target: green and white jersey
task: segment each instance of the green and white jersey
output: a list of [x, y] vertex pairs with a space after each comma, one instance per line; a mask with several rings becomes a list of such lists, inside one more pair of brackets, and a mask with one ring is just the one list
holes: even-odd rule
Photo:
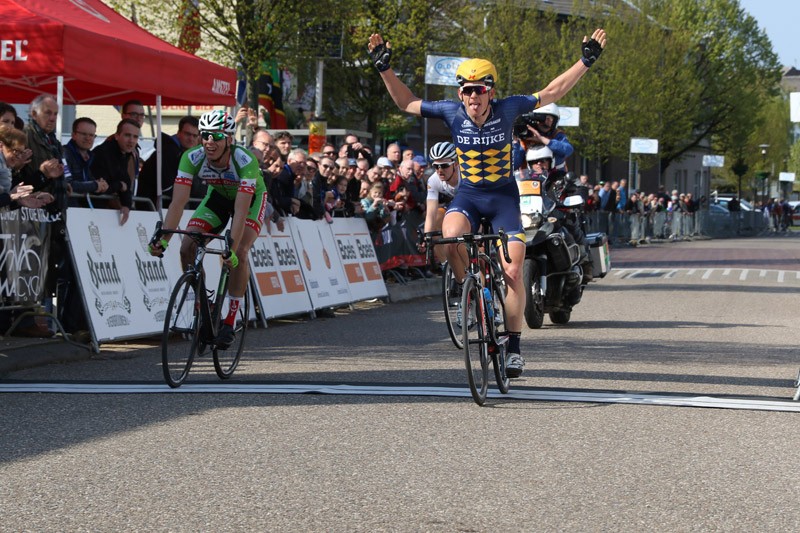
[[230, 161], [227, 168], [223, 170], [218, 170], [210, 166], [202, 146], [195, 147], [184, 152], [181, 158], [175, 183], [191, 186], [193, 179], [201, 179], [212, 189], [229, 200], [234, 200], [238, 192], [243, 192], [249, 194], [255, 194], [257, 190], [265, 190], [265, 185], [258, 161], [251, 152], [237, 145], [232, 145]]

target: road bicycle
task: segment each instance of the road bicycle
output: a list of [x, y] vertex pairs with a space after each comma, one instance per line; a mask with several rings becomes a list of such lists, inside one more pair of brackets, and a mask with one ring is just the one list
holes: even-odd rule
[[[461, 326], [457, 315], [461, 298], [461, 292], [456, 282], [454, 274], [448, 261], [444, 261], [441, 265], [442, 279], [442, 289], [441, 294], [445, 320], [450, 338], [457, 349], [463, 349]], [[426, 254], [427, 264], [431, 264], [433, 257], [433, 238], [443, 235], [441, 231], [433, 231], [425, 234], [424, 239], [426, 247]]]
[[[497, 241], [501, 242], [503, 255], [507, 262], [511, 261], [507, 246], [508, 236], [503, 230], [493, 233], [490, 228], [487, 233], [481, 234], [470, 233], [457, 237], [433, 240], [433, 236], [426, 236], [428, 247], [449, 244], [463, 244], [467, 248], [468, 266], [461, 290], [460, 321], [461, 339], [470, 390], [473, 398], [478, 405], [483, 405], [487, 399], [490, 360], [493, 366], [495, 378], [499, 391], [504, 394], [509, 391], [509, 379], [506, 372], [506, 360], [508, 336], [505, 324], [505, 286], [502, 267], [499, 261]], [[449, 306], [448, 298], [453, 298], [449, 283], [443, 289], [445, 305]], [[445, 271], [444, 283], [448, 283]], [[446, 308], [446, 317], [450, 316]], [[450, 329], [450, 318], [447, 323]]]
[[[232, 241], [229, 230], [222, 235], [162, 229], [159, 221], [153, 238], [155, 242], [167, 234], [178, 234], [193, 240], [197, 244], [194, 262], [180, 277], [174, 287], [165, 313], [162, 340], [162, 369], [165, 380], [170, 387], [177, 388], [185, 381], [195, 358], [211, 353], [215, 370], [220, 379], [230, 379], [239, 363], [243, 348], [249, 313], [249, 296], [246, 290], [234, 324], [235, 341], [230, 347], [219, 346], [216, 341], [223, 319], [227, 314], [227, 308], [223, 309], [228, 286], [230, 269], [223, 263], [216, 291], [206, 289], [203, 261], [207, 253], [219, 255], [224, 259], [230, 257]], [[224, 246], [222, 250], [209, 248], [207, 244], [214, 240], [221, 240]]]

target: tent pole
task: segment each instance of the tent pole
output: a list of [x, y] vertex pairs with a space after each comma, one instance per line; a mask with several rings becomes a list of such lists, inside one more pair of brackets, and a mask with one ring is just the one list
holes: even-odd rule
[[57, 94], [56, 96], [58, 108], [60, 114], [60, 118], [57, 123], [56, 137], [60, 143], [63, 130], [63, 125], [62, 123], [64, 115], [63, 114], [63, 101], [64, 81], [64, 77], [59, 75], [57, 78]]
[[156, 151], [157, 177], [156, 190], [157, 194], [156, 203], [156, 208], [160, 218], [163, 220], [162, 211], [162, 163], [163, 145], [161, 131], [162, 133], [162, 110], [161, 95], [156, 95], [156, 114], [157, 118], [156, 123]]

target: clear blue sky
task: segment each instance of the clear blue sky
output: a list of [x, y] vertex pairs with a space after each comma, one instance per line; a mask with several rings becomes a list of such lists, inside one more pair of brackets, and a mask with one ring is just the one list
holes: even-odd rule
[[800, 68], [800, 46], [797, 39], [800, 28], [800, 0], [739, 0], [740, 6], [756, 19], [761, 29], [765, 30], [780, 61], [785, 66], [792, 66]]

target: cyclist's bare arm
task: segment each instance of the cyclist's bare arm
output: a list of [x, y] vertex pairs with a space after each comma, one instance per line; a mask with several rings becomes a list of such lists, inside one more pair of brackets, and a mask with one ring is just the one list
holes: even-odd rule
[[[577, 83], [589, 69], [580, 59], [573, 66], [553, 80], [543, 89], [539, 93], [540, 105], [546, 105], [557, 101], [573, 88]], [[593, 33], [591, 38], [596, 40], [604, 49], [607, 41], [605, 31], [601, 29], [597, 29]], [[584, 38], [585, 43], [589, 38]]]
[[237, 246], [241, 243], [244, 232], [246, 219], [250, 206], [252, 200], [253, 194], [239, 191], [234, 201], [234, 214], [231, 226], [231, 237], [233, 242], [232, 249], [236, 250]]
[[437, 230], [436, 225], [436, 220], [439, 207], [439, 201], [434, 199], [435, 200], [426, 200], [426, 215], [424, 227], [424, 232], [427, 233]]
[[[190, 195], [191, 187], [185, 184], [175, 183], [173, 187], [173, 191], [172, 200], [166, 214], [162, 225], [162, 229], [167, 230], [171, 230], [177, 228], [183, 213], [184, 208], [189, 199]], [[167, 241], [171, 240], [172, 234], [166, 234], [161, 237]]]
[[[407, 86], [397, 76], [391, 68], [380, 74], [391, 97], [399, 109], [413, 115], [420, 116], [422, 99], [415, 96]], [[384, 42], [382, 37], [378, 34], [372, 34], [370, 37], [368, 47], [371, 51], [376, 46]], [[386, 42], [387, 47], [390, 47], [390, 43]]]

